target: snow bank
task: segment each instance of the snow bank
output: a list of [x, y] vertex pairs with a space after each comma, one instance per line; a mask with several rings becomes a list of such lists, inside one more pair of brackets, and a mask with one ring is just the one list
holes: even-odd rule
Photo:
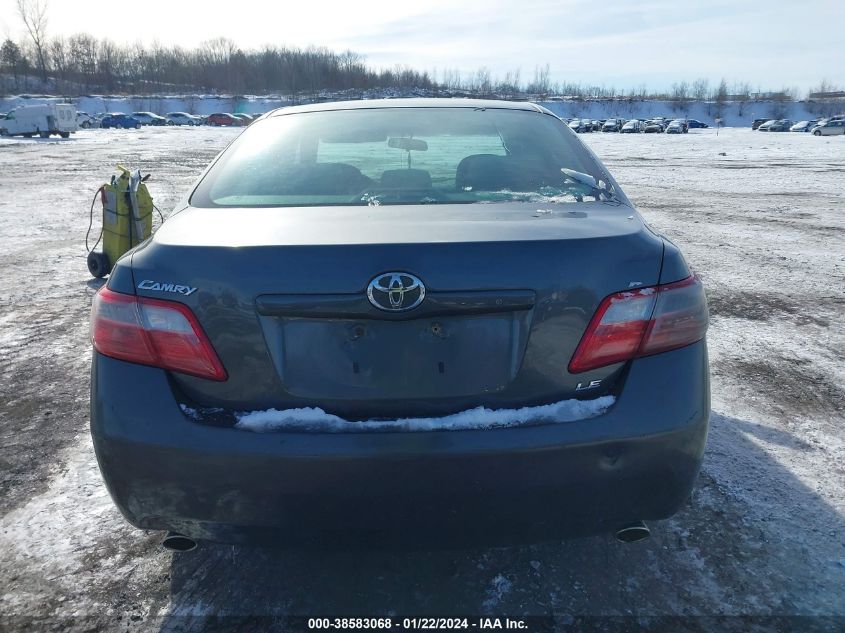
[[[166, 95], [144, 96], [89, 95], [71, 99], [47, 96], [12, 96], [0, 99], [0, 112], [7, 112], [18, 106], [67, 101], [75, 103], [77, 109], [88, 113], [150, 111], [159, 114], [175, 111], [183, 111], [199, 115], [207, 115], [215, 112], [262, 113], [293, 104], [289, 98], [279, 95]], [[674, 109], [675, 104], [669, 101], [655, 100], [632, 101], [619, 99], [615, 100], [571, 100], [538, 102], [559, 116], [598, 119], [614, 117], [629, 118], [646, 118], [662, 116], [683, 118], [684, 114]], [[727, 102], [722, 113], [723, 127], [749, 127], [755, 118], [776, 118], [779, 111], [786, 118], [796, 121], [818, 118], [812, 111], [812, 104], [801, 101], [780, 103], [768, 100], [763, 101]], [[686, 116], [713, 125], [717, 107], [713, 102], [689, 102]], [[338, 99], [345, 99], [350, 97], [341, 95]]]
[[214, 95], [158, 96], [132, 96], [88, 95], [70, 99], [48, 96], [14, 96], [0, 99], [0, 112], [7, 112], [19, 106], [69, 102], [74, 104], [78, 110], [93, 114], [103, 112], [118, 112], [128, 114], [137, 111], [149, 111], [162, 115], [169, 112], [182, 111], [200, 115], [208, 115], [216, 112], [257, 113], [264, 113], [277, 108], [292, 105], [288, 99], [275, 95], [259, 96], [250, 95], [239, 97]]
[[586, 401], [571, 399], [547, 405], [514, 409], [493, 410], [481, 407], [438, 418], [408, 418], [393, 420], [373, 420], [352, 422], [328, 413], [318, 408], [304, 408], [284, 410], [273, 409], [236, 414], [236, 428], [258, 432], [267, 432], [279, 430], [295, 431], [344, 432], [377, 431], [421, 431], [486, 429], [510, 427], [541, 423], [561, 423], [594, 417], [605, 412], [616, 400], [612, 395]]
[[[699, 120], [713, 127], [717, 111], [716, 103], [704, 101], [694, 101], [689, 103], [686, 113], [674, 109], [676, 105], [669, 101], [647, 99], [640, 101], [614, 100], [576, 100], [541, 102], [540, 104], [562, 118], [574, 117], [595, 119], [620, 118], [649, 118], [657, 116], [664, 116], [670, 118], [687, 118]], [[750, 127], [754, 118], [786, 118], [795, 121], [816, 119], [820, 116], [813, 113], [811, 103], [802, 101], [778, 102], [767, 100], [741, 102], [726, 102], [722, 112], [722, 127]]]

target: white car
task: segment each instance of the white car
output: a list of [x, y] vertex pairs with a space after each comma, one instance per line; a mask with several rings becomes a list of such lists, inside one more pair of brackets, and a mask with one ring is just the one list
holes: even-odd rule
[[790, 132], [809, 132], [817, 126], [818, 122], [811, 120], [804, 120], [797, 123], [790, 127]]
[[196, 126], [202, 124], [202, 118], [183, 112], [172, 112], [166, 114], [165, 117], [168, 125], [179, 125], [177, 126], [185, 125]]
[[845, 135], [845, 119], [834, 119], [815, 127], [812, 132], [814, 136]]
[[569, 128], [578, 133], [588, 132], [592, 132], [592, 121], [588, 119], [574, 119], [568, 123]]
[[168, 121], [166, 118], [151, 112], [133, 112], [132, 116], [140, 122], [144, 126], [153, 125], [151, 126], [167, 125]]
[[642, 122], [636, 119], [627, 121], [621, 128], [621, 133], [639, 133], [643, 131]]
[[97, 127], [99, 123], [94, 117], [85, 112], [77, 111], [76, 114], [76, 119], [78, 127], [84, 129], [88, 129], [93, 127]]

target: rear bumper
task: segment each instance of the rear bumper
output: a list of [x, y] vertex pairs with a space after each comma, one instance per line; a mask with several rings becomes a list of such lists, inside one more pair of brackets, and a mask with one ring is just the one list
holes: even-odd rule
[[709, 410], [709, 386], [706, 345], [702, 342], [680, 350], [632, 362], [624, 391], [612, 408], [601, 416], [577, 422], [495, 430], [355, 434], [259, 433], [201, 425], [186, 418], [174, 399], [165, 372], [93, 354], [91, 431], [98, 460], [108, 489], [121, 512], [137, 528], [178, 530], [195, 538], [231, 542], [269, 539], [285, 545], [340, 543], [395, 543], [399, 545], [533, 541], [612, 530], [629, 521], [666, 518], [676, 512], [687, 498], [699, 469], [706, 439]]

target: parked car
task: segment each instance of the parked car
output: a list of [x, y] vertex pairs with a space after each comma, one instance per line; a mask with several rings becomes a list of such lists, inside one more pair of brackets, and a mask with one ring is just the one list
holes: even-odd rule
[[246, 123], [240, 119], [229, 113], [213, 113], [207, 117], [206, 124], [212, 126], [242, 126]]
[[662, 121], [649, 121], [644, 124], [643, 131], [645, 133], [662, 133], [664, 130], [664, 125]]
[[809, 132], [817, 123], [817, 121], [799, 121], [790, 127], [789, 131], [794, 132]]
[[709, 125], [698, 120], [692, 119], [687, 119], [688, 127], [690, 129], [700, 129], [709, 128]]
[[619, 119], [607, 119], [603, 125], [601, 131], [604, 132], [619, 132], [623, 124], [623, 121]]
[[620, 131], [622, 133], [638, 133], [643, 131], [643, 126], [641, 121], [637, 120], [630, 120], [624, 123]]
[[202, 118], [183, 112], [172, 112], [166, 114], [165, 117], [168, 125], [183, 126], [181, 125], [196, 126], [202, 124]]
[[588, 119], [573, 119], [569, 124], [570, 129], [576, 132], [581, 133], [592, 132], [592, 121]]
[[111, 113], [103, 118], [101, 122], [101, 127], [106, 129], [110, 128], [114, 128], [131, 129], [129, 128], [139, 129], [141, 125], [140, 121], [134, 117], [123, 113]]
[[20, 135], [26, 138], [30, 138], [36, 135], [45, 138], [56, 135], [66, 138], [78, 130], [75, 108], [69, 104], [57, 104], [53, 103], [17, 107], [5, 115], [0, 124], [0, 134], [10, 136]]
[[666, 133], [670, 134], [681, 133], [688, 133], [688, 126], [685, 120], [677, 119], [670, 122], [666, 129]]
[[162, 126], [167, 125], [167, 120], [166, 118], [151, 112], [134, 112], [132, 116], [139, 121], [141, 125]]
[[[686, 504], [702, 463], [710, 409], [706, 332], [708, 316], [704, 290], [673, 244], [652, 231], [599, 160], [550, 111], [528, 103], [467, 100], [384, 100], [289, 106], [248, 127], [212, 164], [176, 214], [130, 255], [118, 260], [92, 307], [91, 431], [100, 471], [121, 514], [138, 529], [171, 531], [164, 545], [188, 550], [200, 539], [230, 542], [264, 537], [291, 547], [303, 542], [419, 544], [464, 539], [514, 542], [606, 531], [630, 541], [648, 534], [641, 521], [667, 518]], [[532, 221], [540, 198], [549, 210], [543, 221]], [[455, 151], [426, 153], [445, 142]]]
[[832, 119], [821, 125], [814, 127], [812, 133], [816, 136], [821, 136], [840, 135], [845, 133], [845, 119]]
[[249, 115], [245, 113], [234, 113], [233, 116], [243, 121], [244, 125], [248, 125], [252, 123], [254, 119]]
[[770, 121], [773, 121], [770, 119], [755, 119], [752, 123], [752, 130], [758, 130], [761, 126], [762, 125]]
[[592, 120], [592, 131], [597, 132], [601, 131], [603, 123], [603, 121], [597, 120]]
[[788, 132], [794, 123], [795, 122], [785, 119], [781, 119], [770, 123], [764, 124], [767, 128], [763, 131], [776, 132]]
[[77, 126], [83, 129], [87, 129], [99, 126], [99, 121], [92, 116], [85, 112], [77, 111], [76, 114]]

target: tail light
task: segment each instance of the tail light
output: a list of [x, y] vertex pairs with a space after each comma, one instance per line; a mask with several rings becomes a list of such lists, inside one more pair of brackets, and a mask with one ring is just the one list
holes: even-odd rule
[[589, 324], [569, 364], [569, 373], [578, 373], [619, 362], [681, 348], [704, 338], [708, 323], [708, 311], [703, 287], [697, 277], [691, 276], [683, 280], [669, 284], [616, 293], [607, 297], [603, 300]]
[[209, 340], [191, 310], [183, 304], [118, 293], [103, 287], [94, 297], [92, 309], [92, 340], [94, 348], [103, 355], [122, 360], [161, 368], [217, 381], [226, 381], [227, 374]]

